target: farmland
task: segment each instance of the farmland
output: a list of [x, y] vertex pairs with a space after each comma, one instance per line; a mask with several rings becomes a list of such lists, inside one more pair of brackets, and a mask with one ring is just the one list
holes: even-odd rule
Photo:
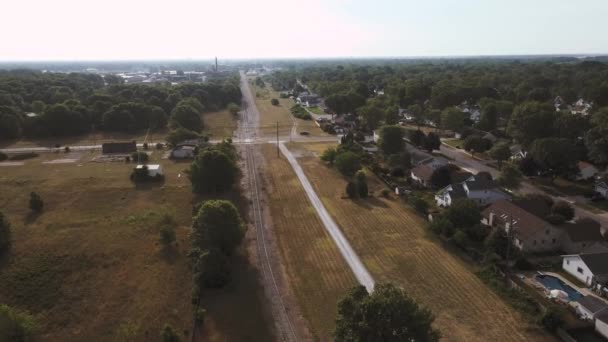
[[[313, 120], [308, 120], [294, 119], [290, 112], [290, 108], [296, 103], [291, 99], [286, 99], [280, 98], [279, 93], [273, 90], [268, 86], [262, 88], [255, 85], [255, 82], [250, 82], [250, 88], [255, 99], [256, 105], [260, 113], [260, 130], [263, 135], [272, 135], [276, 134], [276, 123], [279, 122], [279, 134], [282, 136], [289, 135], [294, 121], [297, 125], [297, 133], [305, 131], [310, 133], [313, 136], [330, 136], [316, 126]], [[273, 106], [270, 102], [273, 97], [279, 100], [279, 106]]]
[[[13, 245], [7, 257], [0, 266], [0, 302], [33, 314], [37, 327], [36, 333], [42, 340], [130, 340], [143, 341], [156, 340], [164, 324], [170, 323], [185, 341], [192, 335], [192, 308], [191, 299], [192, 277], [188, 259], [190, 224], [193, 204], [201, 199], [192, 195], [188, 179], [182, 171], [189, 165], [161, 159], [162, 152], [154, 151], [150, 161], [163, 163], [166, 177], [164, 183], [136, 186], [128, 180], [132, 165], [122, 162], [92, 162], [97, 153], [50, 153], [27, 161], [21, 166], [2, 166], [0, 176], [0, 207], [12, 224]], [[226, 289], [204, 292], [203, 305], [208, 311], [202, 336], [210, 341], [247, 340], [257, 335], [268, 340], [272, 335], [261, 297], [262, 291], [257, 281], [257, 273], [249, 263], [245, 250], [235, 256], [233, 281]], [[177, 238], [173, 247], [163, 247], [159, 241], [159, 228], [165, 221], [174, 224]], [[37, 191], [44, 200], [44, 211], [38, 215], [31, 213], [27, 206], [30, 191]], [[228, 195], [245, 213], [246, 203], [236, 192]], [[41, 163], [73, 158], [75, 162], [47, 164]]]
[[265, 171], [269, 204], [273, 226], [284, 267], [289, 279], [289, 285], [299, 303], [300, 307], [313, 335], [321, 341], [330, 341], [333, 329], [338, 301], [350, 287], [356, 284], [354, 277], [309, 202], [296, 176], [288, 162], [282, 157], [277, 159], [275, 146], [263, 145], [263, 150], [267, 164]]
[[375, 177], [369, 175], [370, 190], [377, 195], [365, 200], [354, 200], [342, 199], [346, 182], [338, 172], [322, 164], [319, 159], [310, 155], [315, 148], [308, 149], [305, 145], [292, 144], [291, 148], [296, 154], [303, 155], [299, 161], [318, 194], [370, 272], [378, 282], [393, 282], [401, 286], [420, 303], [433, 311], [436, 316], [436, 325], [447, 340], [472, 341], [513, 341], [550, 339], [538, 328], [526, 323], [518, 313], [504, 302], [479, 279], [474, 274], [471, 265], [465, 263], [445, 250], [425, 229], [426, 222], [396, 198], [386, 199], [378, 196], [383, 186]]

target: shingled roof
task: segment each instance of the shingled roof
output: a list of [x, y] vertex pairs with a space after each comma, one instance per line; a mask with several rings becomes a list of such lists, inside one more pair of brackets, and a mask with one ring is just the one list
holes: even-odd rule
[[600, 223], [594, 220], [587, 218], [577, 220], [575, 223], [567, 222], [558, 227], [562, 228], [566, 234], [567, 233], [572, 242], [591, 241], [605, 241], [600, 231], [601, 225]]
[[589, 269], [593, 272], [594, 275], [604, 274], [608, 274], [608, 252], [604, 253], [581, 254], [580, 256]]

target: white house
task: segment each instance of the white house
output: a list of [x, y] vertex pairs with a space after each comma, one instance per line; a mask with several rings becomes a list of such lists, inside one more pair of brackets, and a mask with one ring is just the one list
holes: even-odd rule
[[594, 187], [594, 191], [600, 194], [605, 198], [608, 198], [608, 184], [607, 184], [604, 182], [597, 182]]
[[595, 322], [595, 330], [604, 337], [608, 339], [608, 312], [604, 311], [596, 317]]
[[577, 162], [578, 174], [576, 178], [578, 180], [586, 180], [594, 177], [599, 171], [595, 166], [587, 162], [581, 161]]
[[151, 177], [162, 176], [163, 172], [162, 165], [156, 164], [149, 164], [147, 165], [138, 165], [137, 164], [136, 169], [142, 169], [147, 166], [148, 172], [148, 176]]
[[511, 196], [501, 190], [496, 182], [487, 176], [480, 175], [472, 176], [463, 182], [449, 185], [441, 190], [434, 196], [438, 206], [443, 207], [449, 207], [454, 200], [461, 198], [467, 198], [482, 206], [496, 202], [500, 200], [509, 199]]
[[373, 141], [374, 143], [378, 143], [378, 142], [380, 138], [379, 132], [376, 130], [374, 130], [373, 133]]
[[588, 295], [579, 299], [576, 305], [576, 310], [579, 315], [584, 319], [588, 320], [592, 320], [596, 318], [600, 314], [604, 313], [608, 308], [608, 304], [604, 301], [592, 295]]
[[511, 159], [514, 160], [519, 160], [524, 159], [527, 155], [527, 153], [520, 144], [510, 145]]
[[606, 284], [608, 281], [608, 252], [604, 252], [600, 253], [574, 254], [561, 256], [563, 257], [562, 267], [565, 271], [572, 275], [579, 280], [589, 286], [593, 286], [596, 284]]

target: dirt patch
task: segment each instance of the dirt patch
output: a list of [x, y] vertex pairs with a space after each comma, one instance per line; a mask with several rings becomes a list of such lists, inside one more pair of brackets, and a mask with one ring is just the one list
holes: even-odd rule
[[6, 162], [0, 162], [0, 166], [21, 166], [25, 164], [24, 162], [13, 162], [7, 161], [9, 162], [4, 161]]

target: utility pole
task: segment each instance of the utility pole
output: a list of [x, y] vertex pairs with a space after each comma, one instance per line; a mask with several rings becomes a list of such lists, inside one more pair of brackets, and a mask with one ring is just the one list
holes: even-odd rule
[[276, 137], [277, 153], [277, 157], [281, 156], [279, 154], [279, 124], [277, 120], [276, 125]]

